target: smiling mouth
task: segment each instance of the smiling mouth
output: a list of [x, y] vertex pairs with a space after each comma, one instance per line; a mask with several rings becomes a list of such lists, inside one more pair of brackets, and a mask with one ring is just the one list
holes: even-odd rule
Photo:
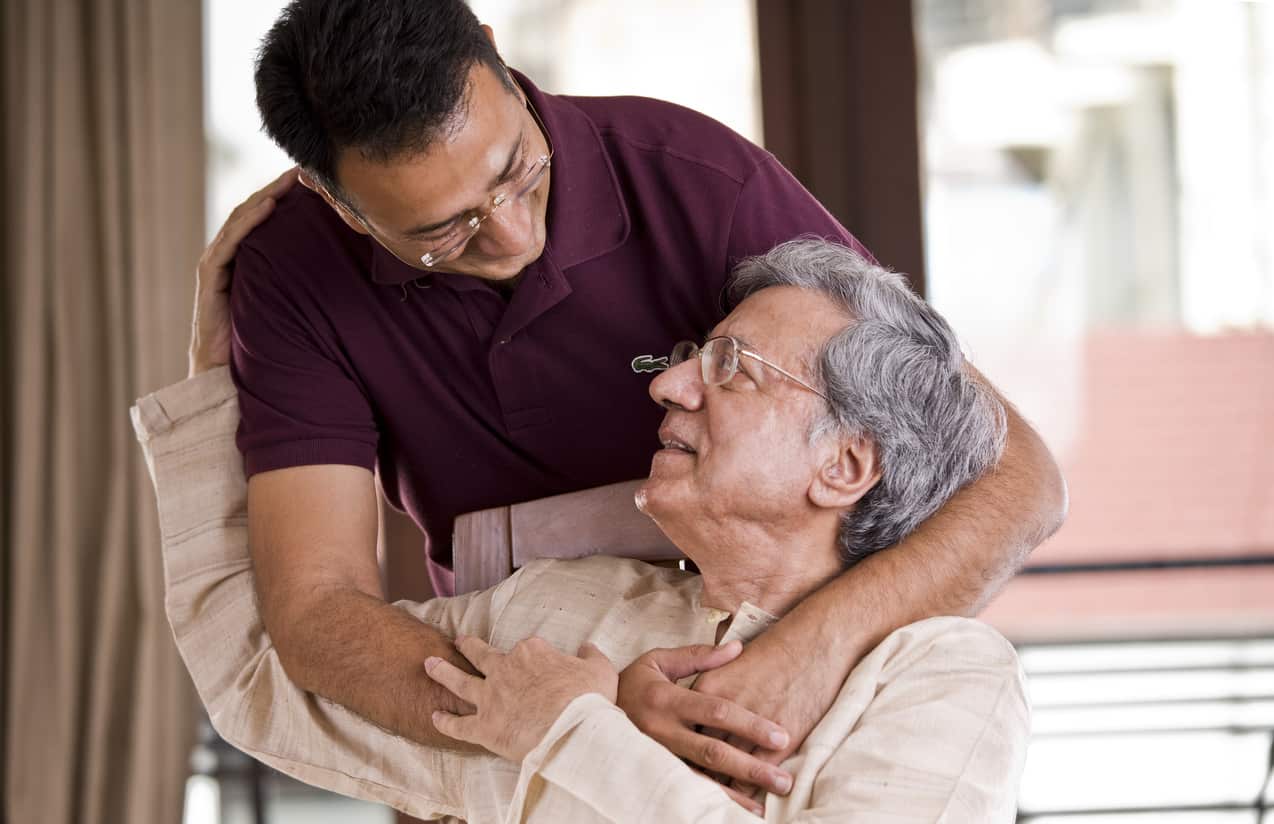
[[668, 450], [682, 452], [686, 454], [693, 455], [697, 454], [693, 448], [681, 441], [675, 438], [661, 436], [660, 441], [664, 450]]

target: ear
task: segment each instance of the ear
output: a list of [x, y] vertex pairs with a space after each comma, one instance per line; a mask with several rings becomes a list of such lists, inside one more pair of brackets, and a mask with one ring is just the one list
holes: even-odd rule
[[856, 504], [881, 478], [876, 444], [868, 438], [857, 436], [850, 438], [827, 438], [828, 447], [822, 458], [822, 462], [809, 487], [809, 500], [818, 508], [844, 510]]
[[493, 47], [495, 47], [498, 53], [498, 49], [492, 28], [487, 24], [480, 24], [480, 27], [491, 43]]
[[332, 208], [353, 231], [363, 235], [370, 235], [369, 231], [360, 219], [351, 212], [347, 206], [333, 196], [324, 186], [319, 183], [305, 171], [301, 171], [297, 180], [304, 186], [319, 194], [328, 205]]

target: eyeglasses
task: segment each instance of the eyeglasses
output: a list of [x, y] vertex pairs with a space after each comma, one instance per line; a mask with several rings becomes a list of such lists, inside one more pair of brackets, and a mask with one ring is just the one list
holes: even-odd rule
[[740, 356], [748, 357], [772, 368], [804, 388], [831, 402], [825, 394], [808, 383], [756, 353], [743, 348], [735, 338], [728, 336], [719, 336], [707, 340], [701, 348], [691, 341], [681, 341], [675, 345], [669, 359], [670, 369], [695, 357], [699, 357], [702, 379], [705, 385], [718, 386], [730, 381], [738, 371]]
[[518, 180], [511, 191], [498, 192], [493, 195], [491, 205], [488, 209], [475, 212], [456, 230], [456, 237], [450, 238], [441, 246], [422, 255], [419, 261], [428, 269], [450, 258], [464, 248], [485, 222], [501, 207], [510, 202], [518, 201], [540, 185], [548, 171], [554, 151], [548, 132], [528, 96], [524, 102], [543, 135], [548, 147], [547, 154], [540, 155]]

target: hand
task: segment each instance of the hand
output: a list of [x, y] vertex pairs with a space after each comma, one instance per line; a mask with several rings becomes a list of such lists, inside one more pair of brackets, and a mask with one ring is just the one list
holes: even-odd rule
[[[801, 659], [779, 634], [777, 626], [753, 640], [738, 658], [700, 677], [694, 685], [694, 692], [723, 699], [774, 721], [791, 734], [788, 743], [767, 748], [758, 745], [757, 737], [732, 731], [726, 742], [732, 748], [768, 765], [778, 765], [796, 751], [834, 703], [844, 681], [844, 673], [837, 670], [833, 656], [809, 656]], [[734, 789], [751, 796], [756, 786], [767, 786], [752, 776], [731, 772]]]
[[278, 198], [290, 188], [297, 178], [297, 168], [293, 167], [236, 207], [202, 255], [197, 268], [195, 298], [189, 354], [189, 377], [229, 362], [231, 329], [228, 295], [232, 276], [231, 263], [243, 238], [270, 214]]
[[544, 640], [535, 636], [518, 642], [509, 653], [500, 652], [477, 637], [458, 636], [455, 646], [486, 679], [468, 674], [441, 658], [431, 657], [424, 662], [427, 675], [457, 697], [476, 707], [475, 714], [462, 716], [443, 711], [433, 712], [432, 721], [439, 732], [458, 740], [473, 743], [518, 764], [539, 743], [568, 704], [580, 695], [595, 691], [613, 703], [616, 696], [617, 674], [607, 657], [592, 644], [583, 644], [577, 657], [560, 653]]
[[[789, 737], [784, 729], [734, 702], [677, 686], [675, 681], [693, 674], [724, 666], [738, 658], [743, 648], [740, 642], [733, 641], [721, 646], [697, 645], [668, 649], [654, 649], [637, 658], [619, 676], [618, 703], [637, 727], [675, 754], [713, 772], [750, 781], [780, 794], [790, 792], [792, 777], [776, 766], [778, 761], [766, 761], [751, 753], [751, 743], [759, 745], [762, 752], [787, 744]], [[697, 724], [750, 741], [747, 751], [729, 745], [721, 739], [695, 730]], [[751, 811], [763, 814], [763, 809], [746, 793], [725, 787], [732, 798]]]

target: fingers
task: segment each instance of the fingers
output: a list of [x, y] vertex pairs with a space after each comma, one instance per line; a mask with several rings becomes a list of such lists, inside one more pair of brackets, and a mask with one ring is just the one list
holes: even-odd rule
[[[731, 734], [726, 739], [727, 743], [746, 752], [750, 752], [754, 757], [763, 762], [773, 765], [779, 765], [789, 754], [787, 746], [776, 748], [753, 747], [751, 742], [747, 740]], [[736, 781], [733, 786], [746, 794], [752, 794], [755, 790], [755, 786], [746, 782]]]
[[673, 681], [701, 672], [719, 667], [738, 657], [742, 650], [741, 642], [734, 640], [718, 647], [704, 644], [672, 648], [661, 648], [650, 650], [646, 654], [664, 676]]
[[609, 658], [597, 647], [590, 642], [586, 642], [579, 647], [578, 656], [582, 659], [606, 664], [609, 668], [613, 669], [613, 665]]
[[234, 258], [239, 244], [250, 232], [264, 221], [272, 211], [277, 202], [272, 198], [264, 198], [253, 203], [241, 205], [231, 215], [218, 233], [205, 254], [206, 261], [217, 269], [223, 268]]
[[442, 734], [454, 739], [471, 743], [478, 743], [475, 739], [475, 732], [476, 716], [460, 716], [444, 711], [438, 710], [431, 713], [431, 719], [435, 728]]
[[261, 190], [269, 197], [276, 198], [291, 188], [297, 182], [299, 174], [299, 166], [293, 166], [282, 173], [273, 181]]
[[298, 167], [291, 167], [273, 181], [253, 194], [233, 210], [205, 254], [205, 260], [217, 269], [227, 265], [233, 258], [242, 239], [265, 219], [273, 209], [278, 198], [288, 191], [296, 182], [298, 175]]
[[737, 781], [749, 783], [783, 795], [790, 791], [793, 779], [787, 772], [729, 745], [725, 741], [682, 728], [669, 735], [658, 739], [672, 752], [712, 772], [721, 774]]
[[489, 674], [489, 669], [492, 663], [492, 656], [505, 654], [495, 650], [488, 644], [480, 638], [474, 636], [458, 635], [455, 640], [455, 647], [480, 673]]
[[428, 676], [444, 687], [458, 698], [476, 706], [478, 704], [477, 693], [482, 680], [474, 676], [467, 674], [451, 663], [439, 657], [431, 656], [425, 660], [425, 668]]
[[678, 695], [675, 711], [686, 723], [700, 725], [720, 730], [738, 739], [745, 739], [736, 747], [750, 750], [754, 745], [769, 749], [786, 747], [790, 738], [782, 727], [727, 699], [690, 691]]
[[738, 804], [757, 816], [764, 817], [764, 806], [759, 802], [751, 798], [749, 794], [741, 790], [725, 785], [721, 785], [727, 794]]
[[[757, 752], [752, 743], [735, 735], [730, 735], [725, 738], [727, 744], [768, 763], [775, 763], [766, 759], [765, 760], [763, 752]], [[753, 794], [756, 788], [755, 785], [745, 781], [737, 780], [733, 782], [733, 787], [743, 793], [749, 795]]]
[[251, 195], [236, 209], [251, 210], [267, 199], [276, 199], [290, 189], [297, 179], [299, 172], [299, 167], [295, 166], [285, 171], [272, 181]]

